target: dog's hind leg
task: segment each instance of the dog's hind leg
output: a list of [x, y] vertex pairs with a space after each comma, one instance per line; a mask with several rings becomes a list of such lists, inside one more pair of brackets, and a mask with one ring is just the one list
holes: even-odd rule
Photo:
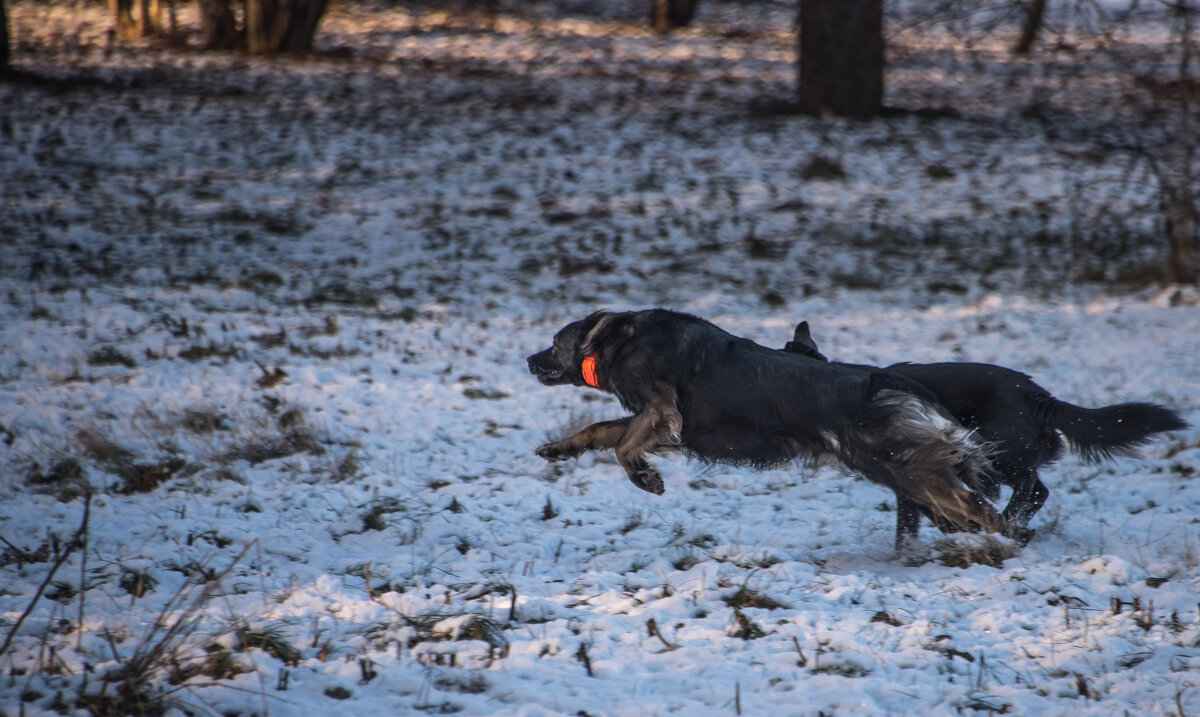
[[577, 457], [586, 451], [591, 451], [615, 448], [633, 420], [633, 416], [595, 423], [564, 439], [544, 444], [534, 451], [538, 456], [553, 462]]
[[955, 476], [926, 475], [918, 478], [911, 499], [927, 508], [937, 524], [945, 532], [950, 532], [951, 526], [961, 531], [974, 532], [978, 531], [1004, 533], [1004, 522], [994, 508], [985, 498], [962, 487]]
[[902, 495], [897, 492], [897, 516], [895, 545], [898, 552], [902, 552], [906, 544], [917, 538], [922, 514], [943, 533], [957, 532], [957, 527], [943, 519], [928, 508]]
[[640, 412], [633, 416], [615, 448], [618, 461], [626, 471], [629, 478], [640, 489], [659, 495], [666, 491], [661, 476], [645, 458], [645, 454], [660, 445], [679, 443], [682, 427], [682, 417], [675, 404], [675, 393], [669, 388], [660, 386]]
[[[884, 388], [876, 394], [859, 430], [843, 438], [844, 463], [863, 471], [869, 478], [890, 487], [899, 497], [917, 503], [944, 531], [951, 526], [963, 531], [1002, 532], [1003, 521], [981, 492], [991, 487], [985, 476], [991, 467], [984, 449], [967, 429], [952, 420], [938, 404], [928, 402], [918, 395], [893, 388]], [[891, 381], [889, 376], [873, 374], [872, 380]]]

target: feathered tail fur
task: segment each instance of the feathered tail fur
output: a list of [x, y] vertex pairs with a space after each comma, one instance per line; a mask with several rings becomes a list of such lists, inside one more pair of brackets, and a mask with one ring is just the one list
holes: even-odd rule
[[1085, 408], [1051, 398], [1039, 406], [1042, 422], [1054, 428], [1064, 436], [1070, 449], [1088, 461], [1097, 462], [1118, 456], [1131, 454], [1137, 447], [1149, 441], [1151, 436], [1158, 433], [1187, 428], [1188, 424], [1175, 411], [1156, 404], [1139, 402], [1123, 403], [1093, 409]]

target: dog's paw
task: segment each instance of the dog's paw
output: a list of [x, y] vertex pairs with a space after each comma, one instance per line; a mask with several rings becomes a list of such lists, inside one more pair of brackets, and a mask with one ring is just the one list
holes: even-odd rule
[[895, 543], [894, 552], [894, 558], [907, 567], [918, 567], [926, 564], [934, 559], [934, 553], [932, 547], [915, 536], [910, 536]]
[[661, 476], [656, 469], [646, 467], [638, 470], [630, 476], [630, 480], [634, 485], [643, 490], [656, 495], [662, 495], [665, 491], [665, 487]]
[[1035, 529], [1028, 528], [1021, 526], [1009, 525], [1003, 534], [1012, 540], [1022, 547], [1026, 546], [1032, 539], [1036, 533]]
[[582, 453], [582, 449], [573, 446], [563, 441], [558, 441], [544, 444], [535, 449], [536, 455], [550, 462], [556, 462], [578, 457]]

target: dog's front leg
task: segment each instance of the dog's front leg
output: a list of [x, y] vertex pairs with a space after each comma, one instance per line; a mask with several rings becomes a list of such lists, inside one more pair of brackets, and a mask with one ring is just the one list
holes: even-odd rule
[[1018, 470], [1009, 475], [1013, 479], [1014, 491], [1007, 506], [1002, 513], [1002, 518], [1005, 522], [1005, 534], [1022, 545], [1027, 544], [1036, 532], [1027, 527], [1029, 521], [1041, 508], [1050, 492], [1040, 480], [1035, 469]]
[[897, 515], [895, 539], [895, 550], [900, 553], [907, 549], [909, 542], [917, 539], [921, 518], [920, 505], [897, 492]]
[[657, 495], [663, 494], [665, 489], [661, 476], [645, 458], [645, 454], [662, 444], [678, 444], [682, 427], [682, 418], [675, 404], [675, 395], [672, 389], [660, 387], [642, 411], [632, 417], [629, 424], [616, 447], [617, 460], [626, 471], [629, 478], [638, 488]]
[[591, 451], [615, 448], [635, 417], [630, 416], [625, 418], [595, 423], [565, 439], [544, 444], [535, 450], [536, 454], [546, 460], [554, 462], [577, 457], [586, 451]]

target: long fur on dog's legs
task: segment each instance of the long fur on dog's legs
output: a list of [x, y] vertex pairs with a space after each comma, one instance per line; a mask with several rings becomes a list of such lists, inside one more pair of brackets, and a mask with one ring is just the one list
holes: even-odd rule
[[577, 457], [586, 451], [615, 448], [618, 460], [632, 482], [641, 489], [661, 496], [665, 489], [661, 477], [645, 458], [645, 454], [662, 445], [678, 444], [683, 421], [675, 405], [674, 392], [666, 387], [659, 387], [642, 411], [632, 416], [593, 424], [565, 439], [545, 444], [536, 449], [536, 454], [544, 459], [554, 461]]
[[1004, 533], [1004, 522], [992, 506], [984, 498], [961, 487], [956, 478], [945, 476], [925, 477], [918, 481], [918, 488], [914, 497], [920, 503], [927, 504], [935, 517], [970, 530], [980, 530], [987, 532]]
[[682, 427], [682, 418], [675, 404], [674, 390], [664, 386], [659, 386], [643, 409], [633, 417], [616, 447], [617, 460], [626, 471], [629, 478], [637, 487], [660, 496], [665, 490], [660, 474], [645, 460], [645, 454], [661, 444], [679, 444]]
[[658, 427], [660, 415], [653, 410], [620, 419], [593, 424], [567, 438], [540, 446], [535, 451], [538, 456], [552, 462], [578, 457], [587, 451], [615, 448], [618, 460], [632, 482], [638, 487], [649, 492], [661, 495], [665, 490], [661, 477], [643, 455], [657, 446], [659, 442], [656, 437], [662, 432]]
[[544, 444], [534, 451], [538, 456], [550, 461], [558, 461], [576, 457], [587, 451], [591, 451], [615, 448], [635, 417], [630, 416], [619, 419], [595, 423], [564, 439]]
[[912, 503], [944, 529], [952, 526], [964, 531], [977, 530], [1003, 533], [1003, 521], [983, 495], [987, 487], [983, 478], [991, 468], [985, 449], [970, 432], [946, 416], [938, 406], [904, 391], [886, 388], [877, 392], [859, 430], [844, 434], [840, 446], [843, 462], [895, 491], [898, 502], [898, 543], [914, 535], [917, 521]]

